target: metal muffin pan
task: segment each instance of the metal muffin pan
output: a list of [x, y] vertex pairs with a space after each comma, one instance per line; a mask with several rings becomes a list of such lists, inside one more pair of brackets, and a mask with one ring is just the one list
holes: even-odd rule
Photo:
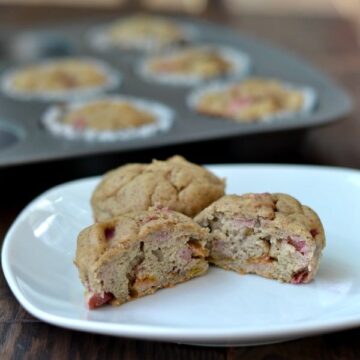
[[[240, 124], [220, 119], [206, 117], [196, 113], [187, 106], [186, 100], [191, 88], [187, 87], [163, 85], [149, 82], [141, 78], [135, 71], [136, 65], [143, 55], [135, 52], [125, 53], [120, 50], [97, 52], [86, 43], [86, 34], [94, 25], [98, 25], [99, 21], [73, 25], [68, 24], [33, 30], [32, 34], [35, 38], [46, 32], [61, 40], [66, 49], [72, 49], [70, 54], [75, 55], [93, 56], [106, 61], [121, 72], [123, 77], [121, 86], [113, 90], [111, 94], [129, 95], [160, 102], [171, 107], [175, 112], [175, 121], [170, 131], [146, 138], [104, 143], [79, 140], [66, 140], [49, 134], [41, 124], [41, 117], [47, 107], [52, 104], [42, 101], [20, 101], [0, 94], [0, 167], [56, 159], [61, 159], [84, 155], [97, 154], [109, 152], [122, 152], [228, 137], [312, 127], [336, 121], [351, 112], [351, 102], [347, 94], [323, 73], [287, 51], [276, 48], [250, 36], [235, 32], [228, 28], [200, 20], [192, 19], [181, 19], [200, 29], [196, 42], [215, 43], [235, 47], [250, 55], [252, 63], [252, 75], [274, 77], [287, 82], [309, 86], [315, 89], [318, 96], [316, 108], [310, 114], [266, 123]], [[13, 30], [13, 37], [21, 35], [25, 29]], [[7, 70], [4, 65], [2, 71]]]

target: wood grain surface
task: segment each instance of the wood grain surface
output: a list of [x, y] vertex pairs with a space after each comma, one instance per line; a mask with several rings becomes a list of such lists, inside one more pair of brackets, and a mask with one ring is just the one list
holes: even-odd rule
[[[218, 5], [213, 5], [202, 17], [229, 25], [235, 29], [248, 32], [288, 48], [320, 67], [345, 87], [354, 98], [354, 113], [348, 118], [333, 125], [298, 134], [287, 134], [294, 147], [282, 147], [280, 138], [274, 151], [270, 154], [260, 147], [251, 148], [252, 139], [227, 140], [150, 150], [128, 154], [84, 158], [77, 160], [38, 164], [0, 170], [0, 239], [2, 239], [17, 214], [33, 197], [53, 186], [64, 181], [99, 173], [113, 166], [129, 161], [147, 161], [154, 157], [164, 158], [175, 153], [182, 153], [193, 161], [218, 163], [247, 161], [266, 162], [311, 163], [360, 168], [360, 59], [359, 48], [352, 25], [342, 19], [290, 17], [263, 17], [259, 16], [235, 17], [228, 14]], [[360, 359], [360, 329], [356, 329], [278, 344], [256, 347], [232, 348], [208, 348], [162, 343], [139, 341], [95, 335], [66, 330], [48, 325], [34, 318], [22, 309], [10, 291], [1, 272], [0, 277], [0, 359], [190, 359], [225, 359], [274, 360], [297, 359]], [[5, 25], [21, 25], [28, 26], [32, 24], [49, 23], [52, 19], [68, 21], [109, 14], [105, 11], [34, 8], [0, 7], [0, 24]], [[269, 136], [263, 136], [264, 145], [269, 140]]]

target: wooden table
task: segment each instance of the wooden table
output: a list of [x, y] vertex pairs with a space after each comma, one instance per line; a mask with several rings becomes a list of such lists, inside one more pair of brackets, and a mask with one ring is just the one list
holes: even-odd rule
[[[270, 360], [293, 359], [360, 359], [359, 329], [352, 330], [267, 346], [239, 348], [207, 348], [161, 343], [130, 340], [75, 332], [48, 325], [32, 317], [16, 302], [1, 273], [0, 278], [0, 359], [21, 359], [25, 357], [37, 359], [77, 358], [166, 359], [265, 359]], [[354, 97], [354, 114], [343, 121], [324, 128], [315, 129], [307, 132], [298, 149], [288, 152], [281, 149], [270, 158], [260, 151], [244, 161], [312, 163], [360, 168], [360, 56], [355, 34], [351, 25], [344, 20], [319, 18], [242, 16], [236, 18], [213, 6], [203, 17], [246, 31], [284, 46], [296, 52], [320, 67], [341, 83]], [[176, 152], [184, 154], [192, 160], [203, 162], [218, 162], [243, 161], [234, 141], [220, 141], [209, 143], [196, 144], [122, 155], [94, 157], [71, 161], [62, 161], [0, 170], [0, 238], [2, 239], [17, 214], [32, 198], [50, 187], [63, 181], [98, 173], [124, 161], [143, 161], [156, 157], [163, 158]], [[0, 12], [0, 24], [30, 25], [34, 23], [48, 22], [52, 19], [79, 19], [100, 13], [100, 11], [60, 9], [37, 9], [9, 7], [1, 7]], [[217, 151], [210, 151], [215, 147]]]

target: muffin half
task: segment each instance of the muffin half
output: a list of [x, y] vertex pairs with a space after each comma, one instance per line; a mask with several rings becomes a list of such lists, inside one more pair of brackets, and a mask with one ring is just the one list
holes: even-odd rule
[[228, 270], [233, 270], [242, 274], [247, 273], [257, 274], [265, 277], [296, 284], [309, 282], [314, 278], [319, 266], [320, 255], [325, 245], [325, 236], [322, 224], [315, 212], [308, 207], [301, 204], [291, 196], [284, 194], [249, 194], [240, 196], [236, 195], [225, 196], [212, 204], [195, 217], [195, 221], [210, 231], [208, 247], [210, 251], [209, 262]]
[[151, 294], [161, 288], [170, 287], [205, 273], [209, 267], [205, 258], [208, 252], [205, 246], [207, 231], [185, 215], [166, 209], [153, 208], [146, 211], [123, 215], [108, 221], [95, 224], [83, 230], [78, 238], [75, 263], [78, 268], [81, 281], [86, 289], [87, 304], [91, 310], [107, 303], [118, 305], [136, 298]]

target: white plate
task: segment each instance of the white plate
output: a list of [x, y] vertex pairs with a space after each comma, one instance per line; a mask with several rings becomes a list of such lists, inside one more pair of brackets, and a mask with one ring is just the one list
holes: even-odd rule
[[227, 193], [262, 192], [286, 192], [294, 196], [317, 211], [322, 219], [327, 233], [327, 244], [316, 280], [306, 285], [283, 284], [251, 275], [241, 275], [214, 268], [205, 276], [117, 307], [104, 307], [94, 311], [87, 311], [83, 298], [83, 289], [72, 261], [78, 232], [92, 222], [89, 201], [91, 193], [99, 178], [79, 180], [55, 187], [34, 200], [20, 215], [12, 226], [5, 239], [2, 254], [2, 263], [5, 276], [13, 293], [26, 310], [38, 318], [55, 325], [78, 330], [135, 338], [209, 345], [253, 345], [280, 341], [359, 326], [360, 322], [360, 245], [358, 229], [360, 210], [360, 171], [321, 167], [292, 166], [227, 165], [209, 167], [218, 175], [227, 178]]

